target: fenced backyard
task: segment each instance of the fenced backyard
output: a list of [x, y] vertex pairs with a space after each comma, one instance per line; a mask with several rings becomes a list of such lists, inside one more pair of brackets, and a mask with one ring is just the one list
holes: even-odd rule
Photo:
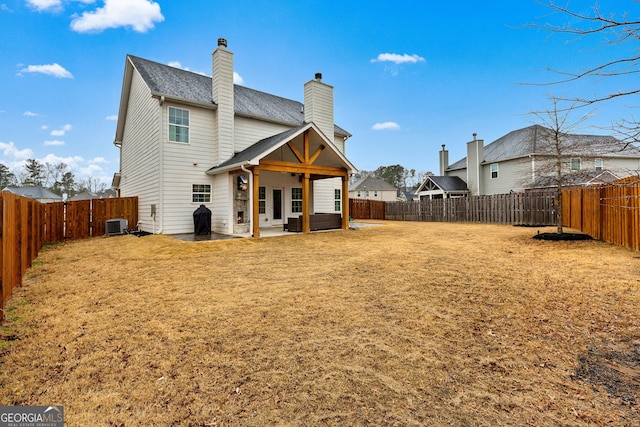
[[[350, 199], [350, 217], [357, 219], [382, 219], [404, 221], [437, 222], [465, 222], [491, 224], [505, 224], [529, 226], [556, 225], [556, 204], [554, 191], [542, 191], [510, 194], [401, 202], [386, 202], [356, 199]], [[635, 176], [610, 183], [565, 189], [562, 194], [563, 226], [584, 232], [594, 238], [640, 251], [640, 180]]]
[[9, 299], [15, 287], [21, 285], [23, 274], [37, 256], [44, 244], [104, 235], [106, 220], [116, 218], [126, 218], [131, 226], [136, 226], [138, 214], [138, 202], [137, 197], [101, 199], [48, 203], [41, 203], [32, 199], [7, 192], [0, 192], [0, 221], [2, 221], [0, 239], [1, 262], [0, 271], [0, 320], [3, 320], [5, 302]]
[[554, 192], [536, 192], [534, 193], [518, 193], [458, 198], [438, 199], [404, 202], [386, 202], [386, 219], [393, 220], [433, 222], [473, 222], [491, 224], [535, 225], [551, 225], [555, 223]]

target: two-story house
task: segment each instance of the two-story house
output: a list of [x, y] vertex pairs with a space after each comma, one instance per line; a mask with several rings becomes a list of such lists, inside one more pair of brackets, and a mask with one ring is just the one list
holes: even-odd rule
[[323, 82], [321, 74], [304, 84], [304, 103], [233, 84], [233, 53], [228, 49], [226, 39], [220, 39], [212, 57], [212, 78], [130, 55], [126, 59], [119, 113], [114, 144], [120, 148], [120, 172], [115, 174], [113, 184], [121, 196], [139, 196], [139, 229], [149, 232], [171, 234], [192, 232], [194, 228], [192, 213], [203, 204], [212, 211], [211, 227], [215, 232], [260, 236], [260, 227], [283, 226], [289, 217], [301, 217], [302, 231], [308, 232], [310, 215], [324, 213], [341, 214], [342, 228], [348, 228], [348, 178], [356, 170], [345, 154], [345, 142], [352, 135], [334, 123], [333, 87]]
[[[539, 125], [534, 125], [513, 131], [485, 146], [483, 140], [473, 135], [473, 139], [466, 144], [467, 156], [449, 165], [449, 154], [444, 145], [439, 153], [440, 176], [456, 178], [455, 190], [458, 196], [465, 192], [460, 186], [460, 182], [465, 182], [469, 195], [505, 194], [512, 192], [521, 192], [528, 188], [553, 188], [558, 160], [561, 165], [561, 174], [567, 178], [563, 181], [572, 185], [581, 185], [581, 182], [590, 183], [604, 182], [640, 173], [640, 149], [631, 144], [627, 144], [611, 136], [568, 134], [562, 134], [559, 139], [559, 147], [554, 147], [553, 131]], [[431, 191], [423, 193], [433, 198], [440, 188], [432, 182], [438, 182], [438, 177], [427, 177], [428, 182], [423, 183], [422, 189]], [[576, 177], [583, 177], [582, 182]]]

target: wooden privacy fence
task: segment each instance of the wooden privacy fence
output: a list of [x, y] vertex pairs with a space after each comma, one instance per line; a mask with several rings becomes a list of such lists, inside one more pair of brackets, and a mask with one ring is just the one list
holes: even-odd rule
[[382, 220], [386, 219], [385, 202], [376, 200], [354, 199], [349, 199], [349, 214], [351, 218], [358, 219], [378, 219]]
[[106, 220], [116, 218], [127, 218], [130, 228], [134, 228], [138, 220], [138, 197], [48, 203], [46, 204], [8, 192], [0, 192], [0, 252], [0, 321], [4, 316], [4, 307], [15, 287], [21, 285], [23, 276], [26, 270], [37, 256], [44, 243], [104, 235]]
[[606, 184], [563, 190], [562, 200], [563, 214], [563, 225], [583, 232], [595, 238], [636, 250], [640, 250], [640, 180], [636, 177], [631, 177]]
[[386, 219], [392, 220], [438, 222], [472, 222], [523, 225], [554, 225], [556, 219], [554, 205], [554, 192], [538, 192], [516, 193], [498, 195], [476, 196], [460, 198], [437, 199], [403, 202], [386, 202]]

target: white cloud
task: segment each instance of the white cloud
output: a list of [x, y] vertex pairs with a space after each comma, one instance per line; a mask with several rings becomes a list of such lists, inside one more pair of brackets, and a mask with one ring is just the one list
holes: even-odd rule
[[59, 10], [62, 5], [62, 0], [26, 0], [27, 5], [35, 9], [40, 12], [45, 11]]
[[400, 128], [399, 124], [395, 122], [384, 122], [380, 123], [377, 123], [372, 126], [373, 131], [374, 130], [399, 130]]
[[27, 67], [22, 69], [18, 75], [24, 72], [31, 73], [40, 73], [60, 78], [73, 78], [73, 75], [67, 70], [63, 67], [56, 63], [52, 64], [42, 65], [30, 65]]
[[89, 161], [89, 163], [94, 164], [104, 164], [109, 163], [108, 160], [103, 157], [99, 156], [101, 157], [96, 157], [93, 159]]
[[39, 114], [29, 111], [27, 111], [23, 113], [24, 116], [31, 117], [35, 117], [39, 116]]
[[65, 143], [64, 141], [56, 140], [48, 140], [44, 142], [45, 147], [46, 146], [60, 146], [65, 145]]
[[80, 17], [76, 16], [71, 23], [71, 28], [77, 32], [99, 32], [109, 28], [130, 27], [135, 31], [143, 33], [154, 27], [154, 23], [164, 21], [159, 4], [148, 0], [105, 0], [104, 7], [98, 8], [94, 11], [88, 12], [84, 12]]
[[187, 67], [183, 67], [181, 63], [178, 61], [171, 61], [167, 64], [172, 67], [181, 69], [189, 71], [189, 68]]
[[39, 160], [44, 164], [48, 163], [53, 165], [61, 163], [67, 164], [71, 170], [75, 170], [79, 168], [80, 164], [84, 163], [84, 159], [80, 156], [60, 157], [51, 153]]
[[14, 142], [5, 143], [0, 141], [0, 149], [5, 157], [9, 157], [17, 159], [25, 159], [29, 158], [33, 156], [33, 151], [27, 148], [20, 150], [15, 146]]
[[0, 4], [0, 10], [11, 13], [15, 12], [5, 4], [3, 3], [4, 4]]
[[393, 53], [381, 53], [375, 59], [371, 59], [371, 62], [392, 62], [396, 64], [410, 63], [425, 62], [424, 58], [419, 56], [416, 54], [408, 55], [410, 54], [402, 54], [404, 55]]
[[118, 117], [118, 115], [109, 115], [105, 117], [105, 120], [113, 121], [117, 121]]
[[43, 130], [48, 130], [49, 126], [47, 125], [42, 125], [41, 128]]
[[89, 164], [89, 165], [79, 168], [78, 171], [81, 176], [96, 178], [99, 178], [104, 177], [105, 173], [103, 168], [96, 164]]
[[236, 72], [234, 70], [233, 75], [233, 80], [234, 84], [242, 85], [244, 82], [243, 78]]
[[69, 124], [67, 124], [63, 126], [59, 129], [51, 131], [51, 136], [64, 136], [68, 131], [72, 130], [72, 126]]

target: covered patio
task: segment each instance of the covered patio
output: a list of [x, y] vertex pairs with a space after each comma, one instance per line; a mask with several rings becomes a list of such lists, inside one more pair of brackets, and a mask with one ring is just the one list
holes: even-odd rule
[[[337, 228], [349, 228], [348, 178], [356, 169], [337, 148], [313, 123], [308, 123], [260, 141], [237, 154], [233, 158], [219, 166], [211, 169], [206, 173], [213, 175], [227, 173], [241, 186], [246, 176], [246, 205], [248, 215], [242, 210], [238, 210], [238, 221], [249, 219], [248, 230], [253, 237], [260, 237], [265, 224], [280, 226], [283, 231], [290, 218], [297, 218], [301, 232], [309, 234], [312, 230], [312, 215], [329, 213], [342, 215]], [[280, 211], [270, 215], [267, 204], [272, 194], [267, 189], [274, 188], [273, 199], [282, 198], [275, 202], [271, 200], [271, 206], [280, 206]], [[330, 211], [314, 212], [314, 202], [321, 204], [335, 203]]]

